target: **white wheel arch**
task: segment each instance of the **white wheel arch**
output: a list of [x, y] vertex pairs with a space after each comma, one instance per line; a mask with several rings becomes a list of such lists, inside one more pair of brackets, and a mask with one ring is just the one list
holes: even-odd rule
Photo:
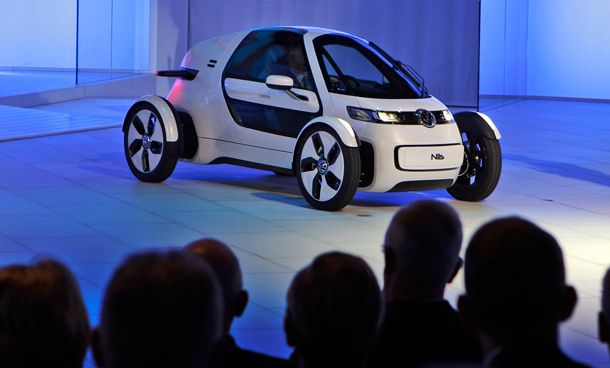
[[165, 125], [165, 129], [166, 139], [167, 142], [176, 142], [179, 140], [179, 136], [178, 123], [175, 118], [170, 103], [162, 97], [154, 95], [148, 95], [140, 97], [133, 105], [141, 101], [145, 101], [150, 103], [158, 109], [160, 116], [163, 121]]
[[323, 124], [328, 126], [332, 128], [338, 134], [342, 141], [346, 146], [355, 148], [359, 147], [359, 140], [356, 135], [353, 129], [349, 123], [343, 119], [335, 117], [329, 116], [322, 116], [314, 119], [305, 125], [299, 134], [296, 141], [298, 142], [301, 138], [303, 132], [307, 130], [311, 125], [316, 124]]

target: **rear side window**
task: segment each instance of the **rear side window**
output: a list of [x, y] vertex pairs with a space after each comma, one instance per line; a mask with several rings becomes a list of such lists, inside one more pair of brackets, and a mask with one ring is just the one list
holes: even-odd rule
[[262, 30], [252, 32], [241, 42], [231, 57], [224, 72], [224, 78], [233, 78], [264, 82], [269, 75], [274, 74], [285, 75], [291, 77], [295, 83], [295, 87], [314, 90], [313, 80], [307, 60], [301, 33], [297, 31], [277, 30]]

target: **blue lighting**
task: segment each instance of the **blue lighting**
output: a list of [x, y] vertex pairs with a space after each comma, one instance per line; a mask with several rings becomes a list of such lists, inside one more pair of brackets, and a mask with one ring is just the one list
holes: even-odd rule
[[607, 20], [610, 15], [610, 2], [603, 0], [574, 1], [570, 0], [490, 0], [482, 2], [481, 43], [481, 65], [480, 94], [487, 95], [574, 98], [610, 100], [610, 43], [603, 41], [608, 29]]

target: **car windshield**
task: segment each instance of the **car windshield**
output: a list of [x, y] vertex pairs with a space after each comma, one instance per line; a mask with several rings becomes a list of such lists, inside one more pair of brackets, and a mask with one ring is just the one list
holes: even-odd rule
[[324, 35], [317, 37], [314, 41], [319, 62], [324, 75], [328, 90], [333, 93], [346, 94], [362, 97], [400, 99], [410, 99], [428, 97], [423, 88], [419, 87], [412, 76], [394, 60], [376, 46], [370, 45], [357, 39], [339, 35]]

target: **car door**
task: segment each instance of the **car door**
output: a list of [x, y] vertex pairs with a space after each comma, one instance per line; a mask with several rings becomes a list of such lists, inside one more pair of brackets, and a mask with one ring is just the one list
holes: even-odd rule
[[[232, 121], [227, 124], [236, 143], [257, 147], [292, 152], [296, 138], [303, 127], [312, 119], [322, 114], [322, 110], [316, 86], [306, 54], [303, 39], [304, 31], [281, 29], [264, 29], [251, 32], [238, 46], [229, 60], [223, 73], [222, 84], [226, 107], [229, 111]], [[292, 78], [294, 86], [288, 90], [275, 89], [265, 84], [269, 75], [279, 75]]]

